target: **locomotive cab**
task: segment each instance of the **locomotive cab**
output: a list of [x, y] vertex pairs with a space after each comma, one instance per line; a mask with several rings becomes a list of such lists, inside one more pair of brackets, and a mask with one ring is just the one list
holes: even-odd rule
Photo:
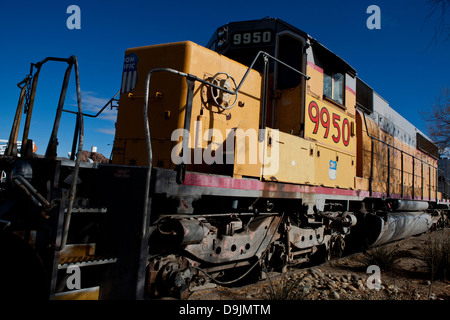
[[[207, 46], [213, 50], [245, 65], [250, 66], [260, 51], [266, 52], [300, 72], [306, 75], [306, 60], [308, 44], [308, 35], [279, 19], [262, 19], [260, 20], [230, 23], [217, 29]], [[262, 106], [261, 115], [261, 127], [268, 126], [286, 133], [303, 136], [304, 124], [304, 106], [306, 82], [306, 78], [284, 65], [271, 60], [268, 67], [267, 92], [267, 106]], [[254, 68], [260, 72], [264, 73], [264, 60], [256, 61]]]
[[[355, 119], [356, 71], [343, 60], [306, 33], [279, 19], [266, 18], [259, 20], [230, 23], [217, 29], [208, 45], [211, 49], [246, 65], [250, 65], [259, 51], [264, 51], [278, 59], [270, 61], [265, 94], [267, 103], [261, 106], [261, 124], [279, 130], [280, 143], [279, 145], [280, 161], [278, 173], [269, 177], [263, 175], [263, 178], [285, 182], [309, 184], [353, 189], [355, 185], [356, 158]], [[259, 72], [264, 72], [264, 66], [261, 61], [254, 66]], [[305, 73], [305, 77], [291, 69]], [[277, 62], [283, 60], [289, 67]]]

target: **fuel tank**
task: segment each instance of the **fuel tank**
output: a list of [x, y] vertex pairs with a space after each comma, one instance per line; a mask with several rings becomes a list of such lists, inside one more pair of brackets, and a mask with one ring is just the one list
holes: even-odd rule
[[403, 239], [426, 232], [432, 226], [432, 219], [431, 215], [425, 212], [415, 211], [417, 212], [395, 212], [389, 213], [384, 217], [371, 214], [366, 215], [365, 219], [367, 246], [375, 246]]
[[399, 200], [394, 200], [391, 204], [393, 208], [394, 211], [424, 211], [428, 209], [429, 207], [429, 203], [425, 201], [414, 201], [398, 199]]

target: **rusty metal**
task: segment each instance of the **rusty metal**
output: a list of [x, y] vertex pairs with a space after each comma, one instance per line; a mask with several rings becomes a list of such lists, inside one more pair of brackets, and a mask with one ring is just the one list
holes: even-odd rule
[[260, 217], [254, 227], [249, 227], [231, 235], [212, 233], [208, 234], [201, 243], [186, 246], [185, 250], [201, 261], [208, 263], [218, 264], [228, 262], [249, 259], [253, 257], [261, 257], [263, 253], [273, 239], [281, 219], [278, 215], [271, 217]]
[[73, 174], [73, 178], [70, 189], [68, 199], [68, 203], [67, 210], [62, 237], [61, 248], [62, 248], [66, 245], [68, 233], [73, 206], [76, 190], [79, 170], [81, 159], [81, 154], [83, 145], [84, 127], [82, 112], [81, 87], [80, 86], [79, 71], [77, 57], [73, 56], [70, 58], [74, 65], [76, 84], [77, 99], [78, 111], [77, 120], [79, 124], [79, 136], [78, 151], [74, 169]]
[[[33, 109], [36, 91], [36, 89], [41, 68], [40, 64], [38, 67], [37, 65], [37, 70], [34, 75], [33, 78], [30, 94], [29, 99], [27, 97], [27, 102], [25, 106], [25, 113], [27, 114], [23, 131], [22, 145], [21, 152], [21, 156], [24, 157], [31, 156], [26, 153], [27, 151], [26, 145], [27, 146], [29, 132], [30, 128]], [[33, 64], [32, 67], [30, 68], [33, 68]]]
[[77, 115], [75, 127], [73, 140], [71, 152], [70, 156], [70, 160], [75, 160], [77, 143], [78, 143], [79, 134], [80, 126], [79, 119], [78, 115]]
[[289, 232], [289, 236], [290, 242], [295, 248], [299, 249], [303, 249], [321, 245], [325, 243], [325, 237], [324, 233], [325, 229], [325, 225], [318, 228], [312, 229], [314, 228], [300, 228], [295, 226], [291, 226]]
[[[32, 115], [34, 104], [37, 85], [41, 68], [46, 62], [50, 61], [65, 62], [70, 64], [66, 72], [58, 106], [57, 113], [48, 147], [47, 146], [46, 157], [51, 158], [55, 158], [57, 141], [56, 138], [61, 116], [62, 109], [64, 102], [71, 69], [74, 64], [76, 65], [76, 72], [77, 92], [78, 100], [81, 101], [81, 92], [79, 89], [79, 77], [78, 72], [77, 59], [74, 55], [68, 58], [62, 58], [48, 57], [37, 63], [31, 64], [29, 76], [18, 85], [26, 84], [22, 89], [21, 95], [15, 121], [13, 127], [14, 131], [17, 131], [20, 124], [20, 119], [17, 114], [22, 107], [20, 107], [24, 102], [24, 112], [27, 114], [23, 132], [22, 145], [23, 146], [21, 152], [22, 157], [28, 157], [32, 155], [28, 153], [28, 149], [27, 147]], [[26, 87], [26, 94], [23, 95], [23, 91]], [[36, 68], [36, 71], [33, 76], [33, 69]], [[18, 133], [12, 132], [12, 137]], [[30, 89], [30, 83], [32, 77], [32, 83]], [[83, 111], [79, 107], [79, 112]], [[78, 91], [80, 91], [79, 97], [78, 95]]]
[[56, 206], [55, 202], [48, 202], [30, 183], [22, 176], [18, 175], [12, 177], [13, 182], [23, 191], [39, 206], [43, 206], [46, 211], [50, 210]]
[[49, 140], [45, 155], [49, 159], [55, 159], [57, 155], [57, 144], [58, 146], [57, 138], [62, 111], [67, 91], [68, 85], [70, 78], [71, 72], [74, 62], [70, 61], [65, 73], [64, 79], [61, 91], [59, 100], [56, 114], [50, 139]]
[[29, 74], [23, 81], [18, 84], [18, 86], [21, 90], [13, 124], [8, 142], [7, 151], [6, 149], [5, 155], [10, 156], [17, 156], [17, 141], [21, 120], [24, 103], [25, 103], [28, 84], [31, 80], [31, 76]]
[[[234, 283], [242, 279], [263, 263], [263, 258], [274, 241], [279, 239], [278, 231], [284, 216], [273, 213], [269, 215], [254, 216], [249, 214], [243, 215], [244, 221], [234, 214], [205, 215], [205, 217], [188, 217], [180, 219], [170, 218], [163, 220], [155, 232], [160, 235], [157, 239], [153, 238], [154, 248], [157, 242], [165, 248], [170, 247], [179, 248], [183, 246], [184, 258], [176, 258], [174, 254], [152, 260], [148, 268], [149, 290], [155, 294], [162, 290], [180, 293], [185, 291], [194, 277], [205, 277], [212, 281], [222, 285]], [[243, 271], [231, 279], [221, 280], [220, 276], [225, 272], [234, 270], [239, 267]], [[169, 242], [170, 238], [175, 241]]]
[[209, 231], [207, 227], [200, 221], [196, 219], [167, 219], [158, 225], [158, 230], [162, 237], [168, 244], [179, 245], [184, 245], [200, 243], [205, 236]]

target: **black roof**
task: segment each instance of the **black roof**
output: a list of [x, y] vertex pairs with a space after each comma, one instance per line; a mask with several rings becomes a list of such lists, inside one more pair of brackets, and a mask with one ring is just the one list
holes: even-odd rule
[[319, 41], [308, 34], [292, 25], [281, 19], [277, 18], [263, 18], [266, 19], [272, 19], [292, 30], [291, 31], [309, 39], [311, 44], [319, 53], [327, 56], [327, 60], [335, 60], [333, 61], [335, 64], [342, 65], [347, 71], [347, 72], [353, 76], [357, 76], [357, 71], [352, 67], [343, 59], [320, 43]]
[[355, 76], [357, 75], [357, 71], [352, 67], [343, 59], [337, 55], [327, 48], [316, 39], [311, 36], [305, 32], [290, 24], [282, 19], [269, 17], [265, 17], [265, 18], [257, 20], [252, 20], [231, 22], [226, 25], [227, 26], [238, 24], [258, 24], [265, 23], [273, 25], [276, 30], [288, 30], [305, 38], [309, 40], [315, 52], [319, 55], [324, 59], [331, 62], [335, 66], [341, 67], [347, 71], [350, 75]]

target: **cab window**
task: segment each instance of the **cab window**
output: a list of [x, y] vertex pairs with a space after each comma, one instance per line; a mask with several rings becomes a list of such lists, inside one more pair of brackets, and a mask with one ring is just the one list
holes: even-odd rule
[[344, 106], [344, 74], [340, 73], [331, 72], [327, 70], [324, 70], [323, 87], [323, 93], [324, 97], [328, 98]]

